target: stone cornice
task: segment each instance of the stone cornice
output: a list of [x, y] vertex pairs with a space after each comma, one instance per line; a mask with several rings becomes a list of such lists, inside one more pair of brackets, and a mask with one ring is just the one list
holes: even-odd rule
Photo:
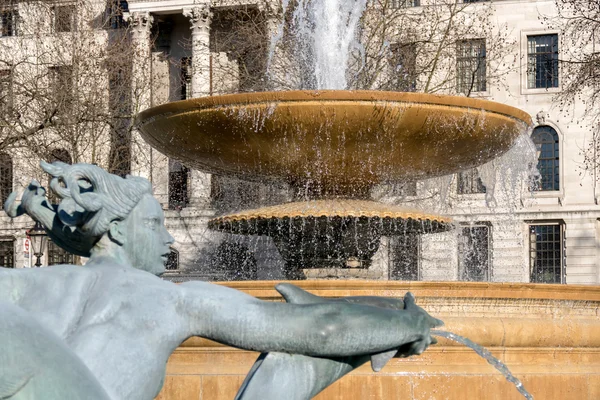
[[154, 13], [180, 13], [185, 9], [190, 9], [196, 7], [200, 7], [205, 5], [214, 8], [226, 8], [240, 6], [256, 6], [260, 8], [260, 6], [264, 0], [182, 0], [130, 0], [128, 3], [130, 12], [142, 11], [143, 12], [148, 11]]

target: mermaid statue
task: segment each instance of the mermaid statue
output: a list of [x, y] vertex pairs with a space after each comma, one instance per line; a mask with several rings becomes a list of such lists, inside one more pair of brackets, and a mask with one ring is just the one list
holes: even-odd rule
[[430, 334], [430, 329], [443, 324], [415, 304], [415, 298], [409, 293], [402, 299], [367, 297], [326, 299], [312, 295], [293, 285], [282, 283], [276, 287], [288, 303], [262, 301], [231, 288], [199, 281], [176, 284], [160, 279], [173, 239], [164, 226], [164, 211], [152, 195], [150, 182], [139, 177], [111, 175], [96, 165], [41, 162], [41, 168], [52, 176], [50, 188], [60, 200], [59, 205], [50, 205], [46, 198], [46, 190], [33, 180], [17, 202], [17, 193], [10, 194], [4, 209], [11, 218], [26, 214], [43, 225], [54, 242], [71, 253], [90, 258], [84, 266], [64, 265], [26, 269], [0, 269], [0, 399], [46, 399], [150, 400], [157, 396], [163, 385], [168, 357], [188, 337], [201, 336], [233, 347], [262, 352], [235, 398], [242, 400], [309, 399], [351, 370], [369, 361], [377, 371], [392, 357], [420, 354], [435, 341]]

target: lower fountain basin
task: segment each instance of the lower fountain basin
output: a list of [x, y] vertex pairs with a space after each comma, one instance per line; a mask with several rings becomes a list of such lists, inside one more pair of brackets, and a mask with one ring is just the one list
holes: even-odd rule
[[[518, 283], [324, 281], [303, 281], [297, 285], [323, 297], [367, 295], [402, 297], [407, 290], [417, 295], [417, 302], [433, 315], [446, 321], [445, 329], [467, 337], [484, 346], [509, 367], [535, 399], [554, 400], [576, 399], [581, 400], [595, 400], [600, 398], [600, 286], [523, 284]], [[316, 400], [388, 400], [392, 399], [437, 400], [489, 399], [498, 400], [524, 399], [503, 376], [471, 350], [440, 338], [440, 344], [430, 347], [422, 356], [392, 359], [381, 372], [375, 373], [366, 364], [316, 396]], [[253, 352], [237, 350], [203, 339], [192, 338], [175, 351], [168, 362], [166, 382], [159, 399], [166, 400], [185, 398], [220, 400], [232, 399], [258, 354]], [[281, 300], [273, 288], [276, 282], [231, 282], [225, 284], [266, 300]]]
[[276, 246], [286, 263], [285, 271], [286, 279], [305, 279], [303, 269], [326, 268], [346, 268], [351, 267], [368, 268], [372, 257], [378, 249], [382, 236], [414, 235], [441, 232], [451, 229], [452, 225], [449, 218], [373, 201], [346, 199], [330, 199], [290, 203], [239, 212], [221, 216], [209, 221], [209, 228], [229, 233], [248, 235], [263, 235], [272, 237]]

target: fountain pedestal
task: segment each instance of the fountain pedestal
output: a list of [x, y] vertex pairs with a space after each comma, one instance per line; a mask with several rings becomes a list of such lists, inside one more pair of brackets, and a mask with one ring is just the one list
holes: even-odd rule
[[[600, 286], [522, 284], [517, 283], [415, 282], [331, 281], [305, 281], [297, 284], [318, 295], [328, 297], [363, 295], [373, 295], [401, 297], [408, 289], [417, 296], [418, 303], [431, 313], [442, 318], [448, 330], [466, 336], [483, 345], [506, 364], [536, 399], [553, 400], [597, 400], [600, 396]], [[423, 355], [406, 359], [393, 358], [382, 371], [374, 374], [369, 365], [364, 365], [317, 396], [316, 400], [362, 400], [367, 399], [458, 400], [471, 399], [514, 400], [523, 399], [511, 383], [470, 349], [440, 339], [440, 343], [429, 348]], [[237, 350], [202, 339], [192, 338], [183, 344], [170, 358], [165, 386], [158, 399], [165, 400], [191, 398], [205, 400], [231, 400], [256, 357], [256, 353]], [[279, 296], [273, 289], [273, 282], [232, 282], [227, 285], [264, 299], [279, 300]]]

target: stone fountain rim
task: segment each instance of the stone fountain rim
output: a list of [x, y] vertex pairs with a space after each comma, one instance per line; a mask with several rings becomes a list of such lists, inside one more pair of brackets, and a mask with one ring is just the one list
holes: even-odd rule
[[251, 104], [269, 103], [274, 102], [278, 103], [303, 101], [336, 102], [342, 101], [355, 102], [365, 101], [372, 102], [390, 102], [462, 107], [470, 109], [479, 109], [507, 116], [521, 121], [531, 127], [532, 120], [529, 114], [515, 107], [488, 100], [465, 97], [426, 93], [361, 90], [294, 90], [292, 91], [274, 91], [241, 93], [211, 96], [197, 98], [172, 102], [150, 108], [139, 113], [136, 118], [136, 125], [143, 125], [153, 120], [153, 118], [162, 114], [174, 114], [222, 106], [222, 107]]
[[354, 199], [321, 199], [315, 200], [291, 202], [254, 209], [245, 210], [216, 217], [211, 220], [212, 224], [227, 223], [243, 220], [251, 220], [295, 218], [319, 218], [323, 217], [330, 218], [356, 218], [405, 219], [437, 221], [442, 224], [448, 224], [453, 221], [450, 217], [428, 213], [418, 210], [400, 206], [368, 200]]
[[[392, 281], [370, 280], [307, 280], [289, 282], [320, 296], [331, 297], [345, 296], [350, 291], [355, 295], [367, 295], [402, 296], [409, 290], [419, 298], [441, 297], [446, 298], [469, 299], [514, 299], [518, 301], [539, 300], [572, 301], [582, 301], [594, 303], [600, 303], [600, 285], [566, 284], [552, 284], [517, 282], [477, 282], [455, 281]], [[275, 291], [274, 286], [282, 281], [234, 281], [218, 283], [225, 286], [234, 288], [263, 299], [280, 298], [279, 294]]]

